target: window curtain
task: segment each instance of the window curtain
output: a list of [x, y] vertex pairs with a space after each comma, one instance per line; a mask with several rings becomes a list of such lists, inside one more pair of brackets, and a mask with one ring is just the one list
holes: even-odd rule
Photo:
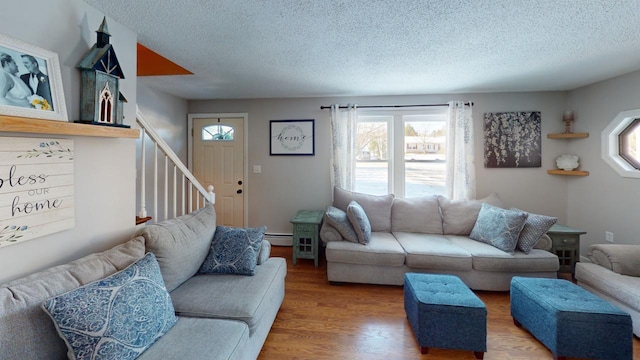
[[465, 106], [464, 101], [449, 101], [448, 116], [447, 145], [446, 146], [447, 156], [446, 181], [447, 197], [453, 200], [471, 199], [475, 199], [475, 169], [473, 137], [472, 109], [471, 105]]
[[350, 190], [354, 190], [355, 174], [355, 167], [356, 135], [357, 105], [348, 104], [346, 109], [340, 109], [339, 104], [332, 104], [331, 109], [332, 150], [331, 157], [331, 183], [332, 189], [335, 186]]

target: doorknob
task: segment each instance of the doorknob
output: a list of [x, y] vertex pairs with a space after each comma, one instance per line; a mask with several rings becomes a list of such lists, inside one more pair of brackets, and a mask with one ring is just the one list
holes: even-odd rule
[[237, 194], [242, 194], [242, 189], [238, 189], [237, 192]]
[[243, 183], [240, 179], [237, 183], [238, 185], [242, 185]]

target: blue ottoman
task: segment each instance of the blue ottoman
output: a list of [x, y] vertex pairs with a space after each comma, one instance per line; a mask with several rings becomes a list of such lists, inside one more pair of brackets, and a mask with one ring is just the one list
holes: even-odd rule
[[515, 324], [524, 328], [551, 350], [556, 360], [568, 357], [603, 359], [632, 359], [633, 354], [632, 341], [632, 321], [630, 315], [582, 288], [566, 280], [542, 278], [513, 277], [510, 285], [511, 313]]
[[484, 304], [457, 276], [414, 273], [406, 273], [404, 279], [404, 306], [407, 317], [420, 346], [422, 355], [428, 353], [428, 347], [474, 351], [476, 359], [482, 359], [486, 350], [486, 320], [487, 312]]

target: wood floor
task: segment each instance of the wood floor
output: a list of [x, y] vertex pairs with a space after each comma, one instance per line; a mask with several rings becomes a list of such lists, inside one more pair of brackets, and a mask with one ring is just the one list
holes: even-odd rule
[[[313, 260], [299, 259], [296, 266], [292, 265], [291, 247], [279, 247], [273, 246], [272, 256], [287, 258], [288, 275], [287, 273], [285, 299], [260, 355], [259, 360], [301, 359], [308, 360], [322, 359], [377, 360], [401, 360], [422, 359], [426, 360], [453, 359], [475, 359], [473, 352], [466, 351], [431, 349], [427, 355], [420, 354], [419, 347], [404, 313], [403, 300], [403, 288], [399, 286], [388, 286], [349, 284], [338, 286], [328, 284], [326, 276], [326, 262], [321, 256], [319, 268], [314, 267]], [[502, 292], [476, 292], [488, 309], [487, 328], [487, 351], [484, 356], [485, 360], [526, 359], [553, 359], [553, 354], [527, 332], [515, 326], [510, 315], [509, 294]], [[640, 359], [640, 340], [634, 336], [634, 359]]]

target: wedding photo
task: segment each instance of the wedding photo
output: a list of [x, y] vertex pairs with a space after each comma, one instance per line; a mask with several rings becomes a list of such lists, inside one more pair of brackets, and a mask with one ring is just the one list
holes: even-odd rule
[[64, 105], [64, 98], [58, 61], [57, 54], [0, 34], [0, 114], [17, 116], [66, 121], [66, 109]]
[[8, 49], [4, 47], [0, 47], [0, 66], [2, 70], [0, 81], [0, 104], [6, 105], [40, 109], [49, 111], [53, 111], [49, 79], [47, 72], [46, 61], [37, 58], [28, 54], [22, 54]]

